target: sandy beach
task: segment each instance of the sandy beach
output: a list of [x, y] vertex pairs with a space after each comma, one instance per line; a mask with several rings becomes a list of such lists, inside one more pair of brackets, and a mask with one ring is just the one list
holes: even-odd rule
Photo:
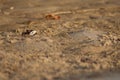
[[0, 80], [119, 80], [120, 78], [120, 21], [120, 1], [118, 0], [60, 0], [0, 0]]

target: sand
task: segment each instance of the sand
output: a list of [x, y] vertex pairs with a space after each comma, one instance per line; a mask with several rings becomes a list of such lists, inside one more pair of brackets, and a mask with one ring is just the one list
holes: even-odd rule
[[[119, 80], [120, 70], [120, 0], [102, 0], [98, 1], [94, 0], [40, 0], [0, 0], [0, 80]], [[36, 33], [34, 34], [28, 31], [35, 31]], [[46, 18], [47, 14], [49, 16]], [[51, 17], [52, 14], [52, 19]]]

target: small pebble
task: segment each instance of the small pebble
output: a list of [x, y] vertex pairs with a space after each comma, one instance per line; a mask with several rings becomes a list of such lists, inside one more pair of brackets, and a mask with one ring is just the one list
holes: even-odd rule
[[15, 7], [11, 6], [10, 9], [13, 10], [14, 8]]
[[30, 32], [29, 35], [33, 36], [34, 35], [38, 32], [34, 30]]

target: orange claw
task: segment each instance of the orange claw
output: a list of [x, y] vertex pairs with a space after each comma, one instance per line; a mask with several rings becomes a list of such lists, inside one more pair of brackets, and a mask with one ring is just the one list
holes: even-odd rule
[[53, 14], [49, 14], [44, 17], [47, 19], [57, 20], [60, 19], [60, 16], [58, 16]]

